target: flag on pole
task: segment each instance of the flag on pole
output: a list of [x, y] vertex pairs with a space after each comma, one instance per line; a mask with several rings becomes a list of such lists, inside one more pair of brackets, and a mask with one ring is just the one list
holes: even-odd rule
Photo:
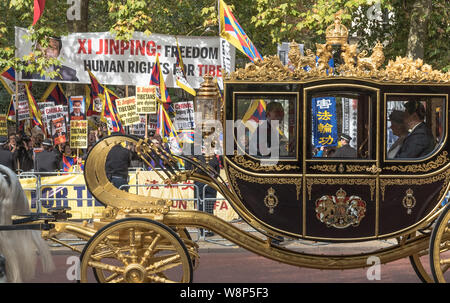
[[35, 25], [42, 15], [45, 7], [45, 0], [34, 0], [34, 9], [33, 26]]
[[54, 102], [55, 105], [67, 105], [67, 99], [60, 83], [58, 83], [54, 82], [53, 84], [52, 82], [44, 93], [40, 101], [43, 102], [47, 101]]
[[245, 54], [252, 62], [257, 59], [264, 60], [244, 31], [232, 13], [230, 7], [226, 5], [223, 0], [219, 0], [219, 30], [220, 36], [225, 39], [239, 50]]
[[[178, 154], [182, 152], [181, 147], [179, 143], [179, 139], [174, 127], [169, 116], [161, 103], [159, 105], [157, 116], [157, 125], [156, 134], [159, 134], [163, 138], [167, 140], [170, 147], [171, 152]], [[184, 165], [184, 161], [178, 158], [179, 164]]]
[[113, 98], [115, 101], [116, 97], [115, 96], [111, 96], [109, 91], [105, 91], [105, 100], [101, 117], [102, 120], [107, 123], [108, 127], [108, 131], [109, 133], [114, 132], [118, 132], [125, 133], [124, 129], [117, 113], [117, 111], [113, 102], [111, 99]]
[[30, 116], [33, 122], [33, 126], [37, 126], [41, 128], [44, 133], [45, 133], [45, 129], [42, 122], [41, 118], [41, 114], [38, 106], [35, 99], [31, 93], [30, 89], [28, 85], [25, 85], [26, 91], [27, 93], [29, 106]]
[[11, 98], [10, 104], [8, 110], [7, 120], [9, 120], [15, 122], [16, 120], [16, 112], [15, 110], [14, 99], [12, 95]]
[[149, 85], [156, 85], [159, 89], [160, 98], [163, 103], [170, 103], [171, 101], [170, 97], [168, 93], [168, 90], [165, 84], [164, 79], [161, 68], [160, 67], [159, 58], [159, 54], [157, 54], [156, 59], [156, 61], [153, 67], [150, 81]]
[[188, 82], [187, 79], [186, 74], [184, 70], [184, 65], [182, 60], [181, 53], [179, 47], [178, 41], [177, 39], [176, 58], [176, 64], [175, 68], [176, 84], [187, 92], [194, 96], [196, 96], [196, 92], [191, 86]]
[[12, 95], [15, 94], [15, 82], [15, 70], [11, 67], [6, 67], [0, 74], [0, 83], [1, 81], [7, 91]]

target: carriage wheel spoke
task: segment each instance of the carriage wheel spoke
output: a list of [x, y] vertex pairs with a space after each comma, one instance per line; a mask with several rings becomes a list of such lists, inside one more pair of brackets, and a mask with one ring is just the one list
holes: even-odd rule
[[149, 245], [144, 254], [142, 257], [140, 264], [143, 265], [147, 262], [148, 258], [154, 254], [154, 250], [158, 241], [161, 239], [161, 235], [159, 234], [157, 234], [155, 238], [153, 240], [151, 244]]
[[166, 278], [158, 276], [152, 275], [148, 275], [147, 278], [152, 281], [156, 283], [177, 283], [176, 281], [170, 280]]
[[180, 258], [181, 257], [177, 254], [173, 254], [175, 255], [169, 255], [160, 261], [156, 262], [150, 266], [146, 267], [146, 271], [151, 273], [164, 271], [170, 268], [172, 268], [176, 266], [181, 265]]
[[90, 266], [97, 269], [106, 270], [114, 273], [118, 273], [123, 274], [124, 271], [123, 268], [122, 268], [115, 266], [95, 261], [89, 261], [88, 264]]
[[93, 255], [91, 255], [91, 258], [97, 261], [100, 261], [101, 259], [111, 257], [115, 255], [115, 252], [110, 250], [106, 250], [108, 251], [102, 251], [97, 253]]
[[450, 262], [449, 264], [445, 264], [445, 265], [441, 267], [442, 272], [445, 273], [450, 267]]
[[110, 283], [116, 283], [115, 281], [119, 280], [123, 281], [123, 277], [119, 277], [117, 280], [116, 277], [117, 277], [121, 274], [117, 272], [115, 272], [109, 276], [106, 279], [105, 277], [105, 282]]
[[138, 245], [136, 241], [136, 232], [135, 228], [130, 228], [129, 231], [129, 240], [131, 263], [136, 263], [138, 258], [138, 254], [137, 249]]
[[112, 244], [110, 242], [108, 238], [105, 238], [103, 241], [107, 247], [111, 249], [118, 260], [119, 260], [125, 265], [129, 265], [129, 263], [125, 255], [120, 251], [121, 249], [120, 247], [116, 247]]

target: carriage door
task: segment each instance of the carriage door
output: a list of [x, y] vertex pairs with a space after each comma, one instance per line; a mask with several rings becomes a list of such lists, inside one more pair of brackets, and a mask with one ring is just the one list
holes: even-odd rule
[[445, 195], [446, 185], [448, 175], [445, 166], [449, 161], [448, 149], [445, 145], [448, 130], [445, 128], [448, 123], [448, 95], [439, 93], [440, 87], [435, 88], [430, 92], [430, 87], [422, 86], [402, 87], [382, 94], [383, 118], [382, 133], [384, 137], [381, 147], [381, 161], [379, 209], [379, 236], [388, 235], [400, 231], [419, 222], [439, 204], [439, 200]]
[[305, 87], [304, 92], [305, 111], [304, 130], [304, 166], [306, 170], [305, 175], [303, 235], [308, 238], [323, 239], [335, 239], [352, 240], [370, 238], [376, 235], [377, 223], [377, 169], [378, 165], [376, 137], [379, 126], [377, 122], [379, 113], [378, 107], [379, 93], [377, 89], [368, 86], [351, 84], [334, 84]]

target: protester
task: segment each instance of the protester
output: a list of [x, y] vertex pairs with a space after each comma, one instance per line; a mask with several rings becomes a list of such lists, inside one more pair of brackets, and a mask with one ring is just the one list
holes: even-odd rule
[[14, 157], [13, 153], [9, 150], [8, 143], [7, 145], [8, 140], [7, 138], [2, 136], [1, 138], [0, 136], [0, 164], [5, 166], [9, 168], [14, 171], [16, 170], [15, 164]]
[[49, 139], [45, 139], [42, 143], [44, 150], [40, 152], [35, 154], [35, 170], [38, 172], [53, 172], [61, 170], [61, 158], [58, 153], [54, 151], [52, 141]]

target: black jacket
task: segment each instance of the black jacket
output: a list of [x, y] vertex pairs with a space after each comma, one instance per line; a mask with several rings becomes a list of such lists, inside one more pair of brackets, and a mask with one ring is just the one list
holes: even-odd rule
[[0, 149], [0, 164], [5, 166], [9, 168], [14, 171], [15, 171], [16, 168], [14, 154], [8, 150], [4, 149], [1, 146]]
[[53, 172], [57, 171], [61, 169], [61, 164], [60, 166], [61, 159], [58, 153], [51, 151], [45, 150], [36, 154], [35, 155], [35, 170], [39, 172]]
[[337, 149], [336, 152], [331, 155], [330, 158], [357, 158], [357, 154], [356, 150], [352, 147], [349, 145], [347, 144]]
[[399, 151], [396, 155], [396, 158], [419, 158], [423, 157], [432, 152], [435, 146], [435, 140], [432, 134], [430, 129], [422, 122], [406, 137]]
[[120, 145], [115, 145], [110, 151], [107, 157], [105, 167], [106, 173], [109, 179], [112, 176], [118, 176], [122, 177], [126, 179], [128, 178], [128, 169], [130, 166], [131, 158], [130, 151]]

